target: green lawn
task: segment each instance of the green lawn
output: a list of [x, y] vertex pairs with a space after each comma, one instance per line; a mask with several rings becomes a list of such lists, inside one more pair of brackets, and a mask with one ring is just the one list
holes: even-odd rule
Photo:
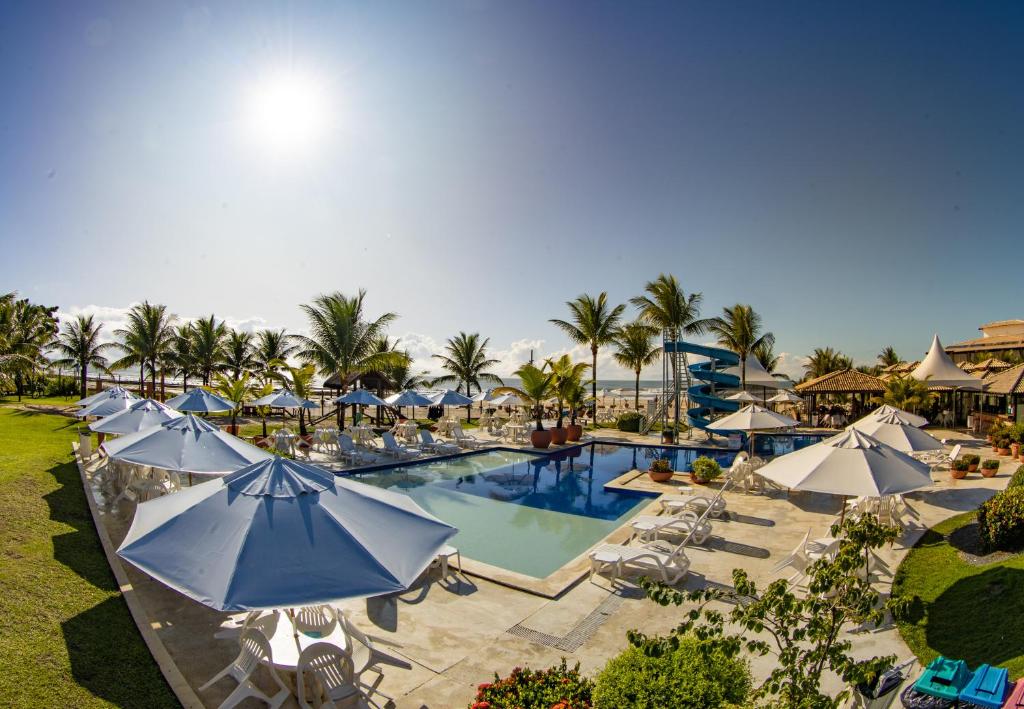
[[974, 521], [975, 513], [971, 512], [950, 519], [929, 530], [901, 564], [894, 581], [894, 595], [912, 598], [917, 595], [922, 601], [899, 627], [905, 641], [922, 662], [928, 662], [939, 654], [966, 660], [972, 668], [982, 662], [1007, 667], [1012, 678], [1024, 676], [1024, 555], [1018, 555], [1000, 563], [977, 566], [966, 563], [947, 539], [947, 535]]
[[0, 585], [0, 706], [11, 707], [172, 707], [178, 705], [144, 644], [118, 591], [96, 534], [69, 446], [77, 431], [74, 420], [61, 416], [24, 411], [0, 404]]

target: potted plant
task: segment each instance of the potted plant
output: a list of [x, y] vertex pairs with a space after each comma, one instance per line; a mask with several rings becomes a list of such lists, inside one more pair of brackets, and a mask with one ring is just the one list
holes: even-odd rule
[[543, 449], [549, 447], [552, 441], [552, 435], [550, 430], [544, 430], [543, 423], [544, 401], [553, 394], [555, 377], [554, 373], [547, 373], [532, 363], [528, 363], [516, 370], [513, 374], [520, 378], [522, 388], [503, 387], [495, 389], [495, 393], [512, 392], [526, 400], [532, 405], [536, 424], [535, 430], [531, 432], [531, 443], [533, 447]]
[[568, 430], [563, 427], [563, 404], [574, 387], [582, 381], [583, 372], [590, 366], [584, 363], [573, 363], [569, 355], [563, 355], [557, 359], [546, 359], [543, 368], [554, 375], [552, 385], [557, 407], [556, 425], [552, 431], [553, 442], [558, 445], [564, 444], [568, 439]]
[[986, 459], [981, 465], [981, 473], [984, 477], [989, 478], [993, 477], [997, 474], [999, 467], [999, 461], [995, 459]]
[[981, 461], [980, 456], [973, 454], [964, 454], [961, 458], [967, 465], [966, 471], [970, 473], [976, 472]]
[[566, 393], [566, 404], [569, 409], [570, 421], [566, 428], [567, 432], [567, 441], [573, 442], [578, 441], [582, 438], [583, 432], [583, 426], [577, 423], [577, 418], [578, 412], [584, 408], [586, 403], [586, 390], [585, 385], [582, 381], [578, 381], [571, 387], [567, 388]]
[[666, 458], [657, 458], [651, 461], [648, 472], [650, 479], [655, 482], [666, 482], [672, 478], [673, 472], [670, 461]]
[[237, 422], [237, 416], [241, 410], [243, 401], [250, 398], [254, 387], [250, 382], [251, 376], [248, 372], [243, 372], [239, 378], [232, 379], [222, 374], [216, 374], [214, 391], [229, 401], [235, 402], [235, 408], [230, 411], [230, 423], [226, 428], [229, 433], [237, 436], [239, 428]]
[[690, 475], [693, 482], [697, 484], [707, 484], [722, 475], [722, 469], [719, 463], [713, 459], [707, 456], [701, 456], [692, 463]]
[[950, 469], [951, 471], [951, 477], [954, 479], [962, 479], [966, 477], [968, 472], [968, 462], [963, 458], [959, 458], [951, 463]]
[[997, 440], [997, 454], [1007, 456], [1010, 454], [1010, 440], [1008, 434], [1002, 434]]

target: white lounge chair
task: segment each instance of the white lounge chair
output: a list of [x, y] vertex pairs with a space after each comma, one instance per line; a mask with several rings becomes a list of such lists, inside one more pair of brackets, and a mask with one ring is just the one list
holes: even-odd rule
[[[352, 706], [364, 709], [371, 706], [365, 694], [356, 682], [353, 659], [340, 648], [327, 642], [318, 642], [310, 645], [302, 651], [298, 660], [296, 681], [299, 705], [305, 709], [309, 709], [313, 706], [335, 709], [341, 706]], [[307, 701], [306, 694], [307, 675], [312, 675], [312, 685], [316, 686], [321, 696], [316, 697], [312, 705]]]
[[[218, 709], [228, 709], [237, 705], [247, 698], [252, 697], [260, 700], [275, 708], [280, 706], [290, 695], [290, 691], [282, 681], [273, 667], [270, 643], [258, 629], [246, 629], [239, 637], [240, 652], [235, 660], [198, 689], [204, 691], [223, 678], [228, 676], [238, 682], [237, 686], [220, 705]], [[273, 697], [268, 696], [253, 683], [251, 677], [261, 663], [265, 664], [272, 678], [280, 689]]]
[[400, 460], [417, 458], [420, 454], [419, 451], [399, 445], [395, 439], [393, 434], [385, 431], [382, 435], [383, 445], [384, 443], [383, 452]]
[[[408, 670], [412, 669], [412, 664], [404, 659], [393, 656], [380, 650], [369, 636], [368, 636], [344, 615], [339, 613], [338, 620], [350, 642], [350, 655], [354, 664], [354, 675], [357, 685], [369, 695], [376, 694], [390, 700], [391, 697], [380, 692], [378, 687], [383, 679], [382, 664]], [[377, 675], [373, 683], [369, 683], [362, 678], [367, 671]]]
[[457, 445], [434, 439], [430, 431], [426, 429], [420, 429], [420, 447], [429, 452], [440, 454], [454, 454], [460, 452], [461, 448]]
[[485, 445], [484, 441], [476, 438], [465, 433], [462, 428], [458, 423], [452, 430], [452, 434], [455, 441], [461, 448], [473, 449], [477, 449]]
[[685, 510], [691, 510], [702, 513], [707, 511], [711, 517], [719, 518], [726, 509], [726, 502], [723, 496], [726, 489], [732, 485], [732, 479], [726, 478], [716, 496], [700, 495], [663, 495], [659, 501], [663, 511], [672, 514], [678, 514]]
[[633, 531], [631, 539], [638, 539], [644, 542], [648, 542], [669, 536], [692, 535], [690, 541], [699, 545], [703, 544], [712, 533], [712, 524], [703, 516], [699, 516], [691, 510], [684, 510], [678, 515], [640, 515], [631, 520], [630, 525]]
[[339, 456], [348, 461], [354, 465], [361, 465], [371, 463], [375, 461], [376, 457], [370, 454], [357, 449], [351, 437], [346, 434], [338, 434], [338, 440]]
[[949, 466], [960, 457], [962, 450], [962, 444], [957, 444], [949, 451], [942, 450], [925, 452], [914, 456], [919, 460], [933, 467]]
[[657, 577], [666, 584], [675, 584], [686, 576], [691, 562], [684, 552], [688, 538], [668, 552], [652, 543], [637, 547], [623, 545], [605, 544], [594, 549], [589, 555], [591, 563], [590, 575], [608, 573], [614, 578], [620, 578], [630, 573], [638, 573]]

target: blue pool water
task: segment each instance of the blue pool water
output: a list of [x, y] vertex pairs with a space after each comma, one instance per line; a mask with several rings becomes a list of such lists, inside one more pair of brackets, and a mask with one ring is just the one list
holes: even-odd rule
[[[361, 482], [407, 494], [429, 512], [461, 530], [452, 543], [468, 558], [536, 578], [544, 578], [565, 565], [634, 516], [651, 497], [640, 493], [605, 490], [605, 484], [634, 468], [645, 469], [653, 457], [668, 457], [675, 470], [685, 471], [699, 455], [711, 455], [725, 467], [732, 462], [735, 452], [703, 449], [595, 443], [542, 455], [504, 449], [472, 453], [444, 459], [392, 466], [352, 475]], [[794, 447], [803, 447], [819, 439], [793, 440]], [[789, 447], [789, 440], [780, 440], [780, 447]]]

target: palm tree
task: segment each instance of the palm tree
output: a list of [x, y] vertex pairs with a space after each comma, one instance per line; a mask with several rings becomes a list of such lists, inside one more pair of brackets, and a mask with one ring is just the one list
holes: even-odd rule
[[59, 329], [55, 308], [32, 303], [27, 299], [16, 299], [14, 292], [0, 296], [0, 367], [13, 381], [19, 400], [22, 396], [26, 379], [33, 379], [36, 372], [46, 365], [45, 350], [52, 342]]
[[[319, 295], [312, 303], [301, 306], [309, 322], [311, 335], [295, 337], [299, 346], [298, 357], [307, 363], [313, 364], [323, 375], [338, 375], [342, 392], [347, 390], [349, 380], [354, 376], [374, 370], [382, 370], [395, 363], [399, 356], [396, 352], [375, 352], [375, 345], [390, 323], [398, 317], [393, 313], [386, 313], [373, 320], [366, 320], [363, 307], [366, 291], [361, 289], [355, 297], [349, 297], [339, 292]], [[338, 423], [343, 426], [345, 405], [338, 405]]]
[[[481, 338], [479, 333], [468, 333], [460, 331], [457, 336], [447, 339], [445, 347], [445, 354], [436, 354], [432, 356], [441, 362], [441, 366], [447, 373], [434, 379], [431, 385], [448, 382], [455, 382], [457, 391], [465, 384], [466, 396], [472, 396], [472, 387], [476, 387], [479, 392], [483, 390], [481, 382], [503, 385], [502, 379], [487, 369], [500, 361], [487, 357], [488, 338]], [[467, 408], [467, 420], [471, 420], [471, 403]]]
[[741, 388], [745, 389], [746, 377], [746, 360], [755, 347], [774, 344], [774, 336], [771, 332], [762, 333], [761, 317], [749, 305], [738, 304], [724, 308], [722, 316], [709, 319], [705, 326], [708, 332], [716, 336], [718, 344], [736, 353], [740, 357], [741, 377]]
[[884, 347], [878, 356], [878, 362], [882, 367], [886, 367], [898, 364], [902, 361], [892, 345]]
[[807, 378], [817, 378], [838, 370], [852, 369], [853, 363], [851, 358], [830, 347], [816, 348], [804, 365]]
[[400, 362], [397, 362], [386, 369], [384, 373], [395, 391], [410, 390], [426, 386], [429, 382], [428, 373], [425, 369], [418, 373], [412, 372], [413, 359], [407, 351], [399, 351], [403, 356]]
[[62, 356], [53, 363], [60, 365], [72, 367], [78, 370], [80, 381], [80, 392], [82, 399], [88, 395], [88, 373], [90, 366], [108, 372], [108, 362], [104, 353], [115, 347], [112, 343], [103, 343], [99, 341], [102, 324], [95, 323], [92, 315], [78, 315], [74, 320], [70, 321], [51, 346]]
[[[665, 338], [673, 342], [681, 340], [684, 335], [700, 335], [706, 331], [706, 321], [700, 319], [700, 309], [703, 294], [695, 293], [688, 295], [684, 292], [676, 278], [670, 274], [661, 274], [653, 281], [648, 282], [645, 286], [646, 295], [637, 296], [630, 299], [631, 304], [639, 310], [640, 319], [661, 330]], [[692, 385], [686, 354], [682, 353], [682, 369], [687, 381], [687, 389]], [[672, 355], [669, 359], [674, 380], [678, 381], [677, 358]], [[677, 396], [674, 401], [674, 422], [679, 423], [681, 403]]]
[[926, 381], [917, 380], [908, 375], [889, 378], [885, 385], [885, 392], [880, 402], [915, 413], [931, 404], [935, 397], [935, 393], [930, 391]]
[[602, 291], [596, 299], [587, 294], [582, 294], [572, 301], [566, 303], [572, 315], [572, 322], [556, 319], [549, 320], [568, 335], [573, 342], [590, 346], [592, 358], [591, 372], [593, 377], [592, 395], [596, 400], [597, 388], [597, 358], [600, 347], [614, 342], [616, 332], [625, 306], [620, 304], [610, 308], [608, 304], [607, 293]]
[[253, 343], [254, 337], [252, 333], [229, 329], [224, 345], [224, 357], [223, 366], [231, 370], [237, 380], [243, 371], [252, 371], [257, 367], [258, 363]]
[[171, 338], [167, 355], [170, 372], [182, 378], [183, 391], [188, 392], [188, 379], [198, 373], [194, 347], [195, 341], [194, 324], [187, 322], [174, 328]]
[[573, 389], [582, 381], [583, 375], [590, 365], [582, 362], [573, 363], [568, 354], [563, 354], [560, 358], [556, 359], [547, 358], [542, 369], [548, 369], [555, 377], [552, 385], [554, 394], [557, 399], [557, 415], [556, 428], [562, 428], [563, 418], [562, 412], [565, 399], [569, 396]]
[[776, 374], [776, 370], [781, 361], [781, 356], [775, 354], [774, 347], [774, 342], [763, 341], [753, 348], [752, 352], [764, 369], [770, 374], [777, 377], [784, 376], [780, 374]]
[[[315, 373], [315, 367], [311, 364], [307, 364], [301, 367], [295, 367], [282, 360], [273, 360], [272, 378], [282, 383], [284, 387], [298, 397], [307, 400], [312, 392], [312, 383]], [[300, 435], [304, 436], [307, 432], [304, 419], [307, 410], [300, 408], [298, 414]], [[264, 417], [264, 436], [266, 435]]]
[[135, 305], [129, 310], [126, 327], [115, 330], [115, 334], [122, 338], [121, 348], [126, 355], [113, 364], [113, 368], [117, 369], [138, 364], [140, 368], [140, 393], [145, 396], [145, 368], [149, 369], [151, 381], [151, 390], [155, 397], [157, 370], [162, 371], [161, 366], [167, 359], [167, 353], [170, 347], [173, 332], [172, 323], [176, 317], [167, 312], [166, 306], [145, 302]]
[[275, 360], [285, 361], [296, 352], [297, 347], [293, 342], [293, 337], [287, 334], [285, 329], [278, 330], [266, 329], [258, 332], [254, 343], [256, 364], [259, 370], [264, 378], [269, 378], [277, 370], [270, 364]]
[[231, 411], [231, 420], [232, 433], [237, 434], [237, 416], [243, 405], [244, 400], [253, 398], [254, 389], [249, 372], [242, 372], [241, 376], [236, 378], [229, 378], [224, 374], [217, 372], [215, 376], [214, 390], [227, 400], [235, 402], [236, 406]]
[[555, 372], [546, 373], [535, 365], [528, 362], [513, 373], [520, 378], [521, 388], [509, 387], [505, 388], [532, 403], [536, 422], [536, 431], [544, 431], [542, 422], [543, 416], [543, 402], [554, 394]]
[[661, 352], [661, 347], [654, 342], [654, 337], [657, 333], [657, 329], [642, 320], [638, 320], [627, 324], [618, 331], [615, 342], [616, 349], [612, 356], [619, 365], [633, 370], [635, 377], [634, 409], [639, 410], [639, 385], [641, 370], [657, 361]]
[[202, 318], [194, 322], [194, 335], [193, 348], [197, 370], [205, 386], [209, 386], [213, 373], [219, 369], [223, 362], [225, 354], [225, 342], [227, 335], [227, 327], [223, 321], [217, 322], [212, 314], [207, 318]]

